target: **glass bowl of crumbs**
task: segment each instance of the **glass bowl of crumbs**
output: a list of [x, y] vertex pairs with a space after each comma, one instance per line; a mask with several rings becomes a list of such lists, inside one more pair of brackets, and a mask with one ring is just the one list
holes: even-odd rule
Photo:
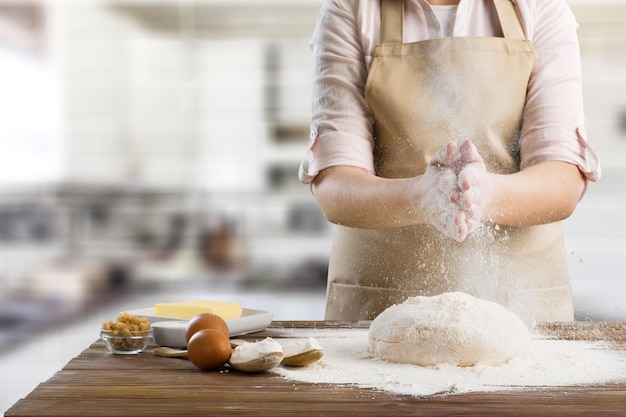
[[139, 318], [133, 315], [127, 313], [123, 313], [114, 321], [108, 321], [103, 323], [100, 332], [100, 337], [109, 351], [115, 354], [126, 354], [128, 355], [141, 353], [153, 340], [152, 329], [148, 318]]

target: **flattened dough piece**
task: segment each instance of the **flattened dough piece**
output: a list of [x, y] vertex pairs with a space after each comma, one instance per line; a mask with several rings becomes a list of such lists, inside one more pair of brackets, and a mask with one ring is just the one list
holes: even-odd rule
[[517, 315], [497, 303], [482, 300], [462, 292], [452, 292], [430, 297], [419, 296], [409, 298], [403, 303], [389, 307], [372, 321], [369, 331], [369, 347], [372, 353], [379, 358], [392, 362], [430, 366], [442, 363], [449, 363], [461, 366], [472, 366], [479, 363], [493, 366], [503, 364], [513, 358], [529, 356], [530, 350], [530, 333], [527, 327]]

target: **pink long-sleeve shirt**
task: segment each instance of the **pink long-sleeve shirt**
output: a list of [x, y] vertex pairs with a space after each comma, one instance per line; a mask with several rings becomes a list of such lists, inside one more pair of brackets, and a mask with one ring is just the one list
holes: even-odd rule
[[[332, 166], [347, 165], [359, 167], [375, 174], [373, 156], [373, 120], [364, 97], [364, 88], [376, 46], [380, 41], [380, 0], [328, 0], [322, 7], [311, 42], [315, 65], [314, 70], [310, 146], [302, 162], [299, 174], [301, 182], [309, 184], [321, 170]], [[576, 164], [588, 180], [595, 181], [600, 178], [600, 167], [593, 151], [588, 144], [585, 134], [579, 46], [576, 32], [578, 25], [566, 0], [513, 0], [525, 33], [535, 48], [537, 59], [529, 82], [522, 129], [520, 137], [521, 169], [543, 162], [556, 160]], [[457, 8], [452, 35], [456, 37], [479, 36], [503, 36], [493, 2], [489, 0], [461, 0]], [[444, 33], [432, 8], [426, 0], [405, 0], [404, 43], [443, 37]]]

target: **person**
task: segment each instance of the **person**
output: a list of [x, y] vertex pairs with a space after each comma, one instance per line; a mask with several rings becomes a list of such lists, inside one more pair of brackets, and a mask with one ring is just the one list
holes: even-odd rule
[[573, 306], [561, 221], [569, 217], [584, 194], [589, 181], [598, 181], [601, 168], [586, 138], [582, 98], [581, 73], [576, 20], [565, 0], [442, 0], [327, 0], [321, 9], [311, 43], [314, 59], [310, 146], [302, 162], [298, 178], [310, 188], [327, 220], [335, 224], [328, 276], [326, 318], [337, 320], [371, 320], [390, 305], [403, 302], [407, 297], [461, 291], [504, 305], [528, 322], [573, 320]]

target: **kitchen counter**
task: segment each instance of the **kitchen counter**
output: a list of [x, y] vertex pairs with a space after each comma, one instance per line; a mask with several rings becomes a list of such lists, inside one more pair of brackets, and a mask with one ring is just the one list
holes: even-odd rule
[[[339, 416], [454, 415], [587, 415], [626, 416], [626, 381], [585, 386], [541, 387], [448, 395], [420, 396], [406, 396], [352, 385], [320, 383], [303, 383], [281, 377], [275, 373], [246, 374], [227, 369], [211, 372], [201, 372], [186, 360], [157, 357], [149, 349], [138, 355], [111, 355], [100, 341], [96, 341], [45, 382], [7, 411], [4, 416], [118, 416], [123, 415], [142, 416], [273, 415]], [[605, 340], [612, 350], [626, 351], [626, 323], [576, 322], [541, 326], [542, 333], [551, 338], [569, 340]], [[267, 330], [242, 337], [256, 340], [269, 336], [280, 340], [287, 332], [292, 335], [313, 329], [336, 330], [367, 328], [370, 322], [274, 322]]]

